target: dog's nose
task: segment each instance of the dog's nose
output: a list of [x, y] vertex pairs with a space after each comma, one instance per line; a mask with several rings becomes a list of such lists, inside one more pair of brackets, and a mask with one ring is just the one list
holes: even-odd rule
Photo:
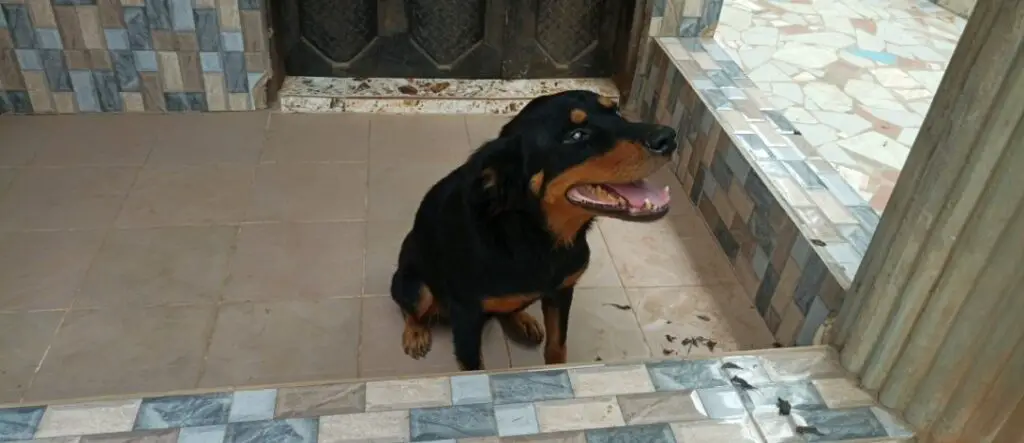
[[652, 130], [647, 138], [646, 145], [649, 150], [660, 155], [670, 155], [676, 148], [676, 132], [670, 127], [658, 125]]

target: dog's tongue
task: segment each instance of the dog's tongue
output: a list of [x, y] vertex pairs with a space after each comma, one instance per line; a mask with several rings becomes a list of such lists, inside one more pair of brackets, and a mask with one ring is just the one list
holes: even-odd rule
[[645, 202], [648, 201], [655, 206], [663, 206], [669, 203], [670, 199], [668, 187], [659, 188], [644, 180], [626, 184], [604, 184], [609, 188], [628, 201], [634, 207], [643, 207]]

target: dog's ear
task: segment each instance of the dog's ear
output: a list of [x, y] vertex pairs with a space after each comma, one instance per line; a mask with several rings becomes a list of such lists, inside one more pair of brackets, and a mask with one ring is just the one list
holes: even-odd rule
[[531, 181], [535, 181], [530, 172], [530, 160], [527, 148], [519, 135], [494, 139], [484, 144], [472, 155], [467, 163], [469, 176], [468, 196], [471, 207], [480, 208], [486, 215], [494, 215], [505, 211], [526, 209], [530, 204], [531, 188], [536, 187]]

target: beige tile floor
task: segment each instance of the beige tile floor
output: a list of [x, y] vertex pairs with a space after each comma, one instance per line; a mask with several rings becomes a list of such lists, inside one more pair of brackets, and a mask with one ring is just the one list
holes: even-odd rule
[[[449, 372], [455, 370], [449, 331], [439, 330], [427, 359], [414, 361], [403, 355], [399, 342], [402, 320], [386, 292], [398, 245], [424, 190], [498, 129], [502, 117], [342, 115], [291, 115], [259, 112], [163, 116], [0, 117], [0, 403], [243, 385]], [[711, 353], [707, 345], [691, 346], [689, 336], [715, 340], [714, 351], [770, 347], [771, 336], [738, 285], [723, 255], [675, 182], [676, 199], [671, 216], [650, 225], [602, 220], [592, 232], [593, 265], [580, 284], [571, 320], [568, 355], [573, 362], [608, 361], [634, 357]], [[508, 342], [496, 322], [486, 330], [485, 361], [489, 369], [542, 364], [541, 352]], [[670, 184], [669, 174], [657, 178]]]

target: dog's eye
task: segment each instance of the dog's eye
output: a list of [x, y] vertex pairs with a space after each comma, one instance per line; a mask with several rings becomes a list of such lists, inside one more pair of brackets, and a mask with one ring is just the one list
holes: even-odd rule
[[588, 139], [590, 135], [589, 131], [583, 128], [578, 128], [573, 130], [567, 134], [565, 139], [565, 143], [576, 143], [584, 141]]

